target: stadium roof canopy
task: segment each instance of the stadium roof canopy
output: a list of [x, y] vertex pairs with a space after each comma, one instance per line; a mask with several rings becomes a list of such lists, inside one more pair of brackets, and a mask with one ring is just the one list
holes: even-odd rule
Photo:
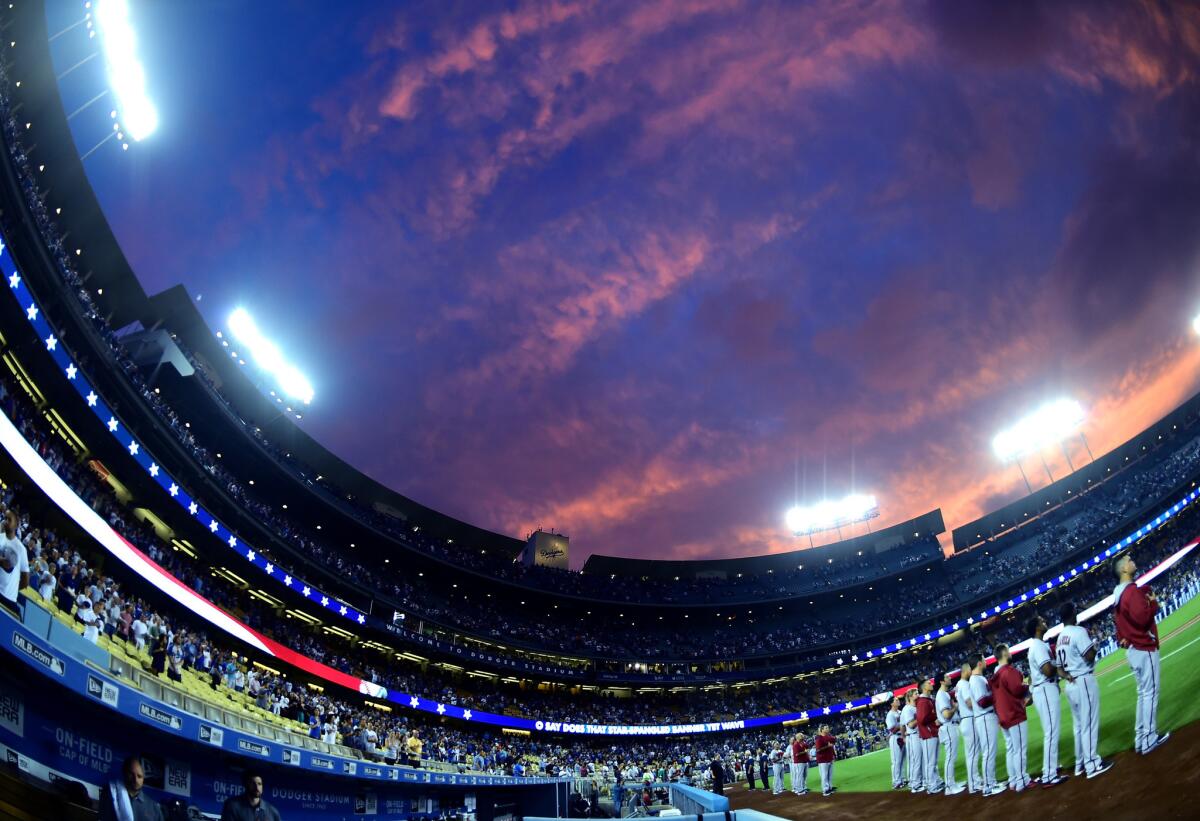
[[1153, 443], [1177, 426], [1181, 427], [1195, 420], [1200, 413], [1200, 393], [1199, 392], [1156, 423], [1094, 461], [1083, 465], [1073, 472], [1036, 491], [953, 530], [952, 539], [955, 552], [964, 551], [1032, 521], [1062, 504], [1095, 487], [1116, 474], [1127, 464], [1137, 462], [1137, 453], [1153, 447]]
[[798, 565], [856, 556], [860, 553], [880, 553], [898, 549], [934, 538], [946, 530], [940, 508], [915, 518], [872, 533], [816, 547], [763, 555], [728, 559], [698, 560], [663, 560], [628, 558], [593, 554], [582, 568], [585, 573], [669, 579], [679, 578], [728, 577], [741, 573], [751, 575], [796, 570]]
[[362, 503], [399, 519], [416, 521], [445, 537], [466, 540], [515, 555], [525, 546], [522, 541], [477, 527], [432, 510], [393, 491], [344, 462], [285, 418], [226, 352], [182, 284], [155, 295], [147, 295], [119, 245], [89, 181], [68, 124], [50, 52], [45, 13], [18, 14], [5, 38], [17, 44], [6, 51], [13, 61], [10, 75], [22, 84], [13, 92], [23, 120], [30, 123], [29, 138], [34, 145], [31, 161], [42, 167], [40, 190], [52, 212], [61, 207], [63, 212], [54, 216], [72, 248], [83, 252], [75, 259], [95, 302], [107, 316], [111, 327], [120, 329], [138, 322], [146, 329], [164, 329], [172, 333], [206, 364], [223, 397], [246, 419], [259, 420], [266, 438], [284, 444], [305, 463]]

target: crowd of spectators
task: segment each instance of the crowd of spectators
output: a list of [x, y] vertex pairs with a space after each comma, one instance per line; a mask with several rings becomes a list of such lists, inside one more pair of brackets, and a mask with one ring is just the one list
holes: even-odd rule
[[951, 558], [947, 563], [951, 579], [965, 603], [1010, 584], [1060, 560], [1063, 556], [1100, 543], [1101, 539], [1127, 523], [1137, 514], [1167, 500], [1165, 495], [1195, 474], [1200, 461], [1200, 439], [1199, 435], [1182, 443], [1175, 450], [1141, 462], [1124, 470], [1118, 480], [1104, 483], [1086, 493], [1086, 504], [1066, 504], [1057, 515], [1049, 516], [1030, 534], [1023, 528], [1012, 531], [996, 543]]

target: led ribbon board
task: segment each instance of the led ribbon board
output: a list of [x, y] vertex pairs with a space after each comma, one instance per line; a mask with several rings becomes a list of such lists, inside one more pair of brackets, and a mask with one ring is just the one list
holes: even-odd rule
[[[534, 720], [492, 714], [396, 692], [345, 674], [306, 657], [237, 622], [162, 570], [99, 519], [90, 523], [77, 520], [90, 534], [97, 525], [109, 532], [98, 540], [120, 560], [141, 561], [152, 567], [152, 582], [177, 600], [212, 622], [213, 610], [225, 617], [216, 625], [245, 641], [252, 634], [254, 645], [314, 675], [364, 693], [415, 709], [443, 716], [519, 729], [598, 735], [672, 735], [749, 728], [836, 714], [877, 704], [880, 694], [784, 715], [678, 725], [594, 725], [544, 719]], [[301, 593], [308, 601], [359, 625], [367, 624], [367, 615], [341, 603], [265, 559], [223, 525], [161, 468], [114, 414], [62, 346], [22, 278], [0, 236], [0, 271], [7, 280], [9, 292], [18, 303], [50, 356], [91, 412], [101, 420], [134, 461], [181, 507], [207, 527], [213, 537], [278, 583]], [[1158, 529], [1200, 496], [1197, 488], [1135, 531], [1073, 569], [1048, 580], [1021, 595], [994, 605], [965, 620], [968, 626], [1009, 611], [1091, 569]], [[929, 643], [962, 628], [964, 623], [958, 622], [850, 657], [852, 662], [881, 658]], [[58, 481], [53, 499], [69, 516], [95, 514], [45, 463], [39, 475], [49, 482]], [[5, 417], [7, 426], [28, 452], [25, 457], [42, 461]], [[372, 619], [372, 625], [386, 628], [382, 621]], [[145, 567], [133, 567], [141, 575]]]

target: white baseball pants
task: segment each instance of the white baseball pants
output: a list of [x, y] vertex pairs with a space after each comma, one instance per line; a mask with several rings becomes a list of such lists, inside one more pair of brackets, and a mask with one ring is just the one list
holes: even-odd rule
[[957, 791], [960, 786], [956, 778], [956, 767], [958, 743], [957, 725], [954, 723], [942, 725], [939, 729], [939, 740], [944, 752], [944, 783], [945, 789], [952, 792]]
[[1101, 760], [1098, 751], [1099, 714], [1100, 708], [1098, 686], [1094, 674], [1089, 673], [1075, 678], [1073, 682], [1068, 682], [1067, 689], [1068, 700], [1072, 710], [1075, 737], [1078, 743], [1079, 755], [1077, 762], [1081, 762], [1086, 773], [1090, 774], [1098, 768]]
[[1135, 724], [1135, 750], [1140, 752], [1147, 749], [1157, 741], [1158, 737], [1156, 724], [1160, 677], [1160, 655], [1157, 650], [1147, 651], [1130, 648], [1127, 652], [1127, 660], [1136, 682], [1137, 692], [1137, 700]]
[[975, 722], [973, 717], [965, 717], [960, 720], [959, 727], [963, 739], [965, 752], [967, 785], [968, 789], [973, 792], [980, 788], [980, 780], [978, 771], [980, 754], [975, 733]]
[[938, 774], [937, 762], [939, 743], [936, 737], [920, 740], [922, 754], [923, 782], [927, 792], [941, 792], [945, 787], [940, 784], [941, 780]]
[[1032, 688], [1033, 702], [1040, 718], [1043, 730], [1043, 757], [1042, 780], [1047, 781], [1056, 777], [1059, 765], [1059, 743], [1061, 724], [1060, 692], [1057, 683], [1047, 682]]
[[989, 791], [996, 786], [996, 760], [999, 730], [998, 720], [993, 711], [974, 717], [976, 741], [980, 751], [981, 767], [981, 773], [979, 785], [982, 790]]
[[889, 737], [889, 747], [891, 759], [892, 784], [895, 788], [905, 781], [905, 773], [904, 769], [905, 759], [905, 752], [904, 747], [900, 742], [901, 737], [898, 733]]
[[1023, 791], [1032, 781], [1027, 773], [1028, 724], [1025, 720], [1004, 731], [1006, 746], [1006, 760], [1009, 788], [1015, 791]]
[[833, 762], [818, 763], [823, 793], [828, 793], [832, 791], [833, 787], [832, 773], [833, 767]]
[[807, 790], [807, 775], [808, 763], [797, 763], [793, 762], [790, 766], [790, 773], [792, 790], [796, 793], [801, 793]]
[[916, 732], [910, 732], [905, 739], [905, 753], [907, 761], [908, 779], [910, 789], [915, 790], [923, 787], [923, 760], [919, 737]]
[[772, 772], [772, 776], [774, 781], [773, 788], [773, 794], [779, 795], [784, 791], [783, 776], [783, 767], [782, 762], [776, 762], [771, 764]]

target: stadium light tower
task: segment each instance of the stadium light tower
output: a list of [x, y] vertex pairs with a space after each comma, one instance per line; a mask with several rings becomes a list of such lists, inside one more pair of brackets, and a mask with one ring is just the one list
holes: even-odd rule
[[287, 362], [277, 345], [263, 335], [253, 319], [245, 309], [239, 307], [233, 311], [227, 322], [229, 328], [236, 340], [247, 348], [251, 359], [264, 371], [273, 377], [280, 391], [288, 397], [310, 404], [314, 396], [314, 390], [308, 379], [293, 365]]
[[[1032, 488], [1021, 463], [1021, 457], [1033, 453], [1038, 453], [1050, 481], [1055, 481], [1041, 452], [1048, 446], [1060, 444], [1080, 427], [1085, 417], [1084, 409], [1076, 400], [1060, 399], [1046, 404], [996, 435], [992, 442], [995, 455], [1003, 462], [1016, 462], [1029, 492], [1032, 493]], [[1074, 469], [1064, 443], [1063, 451], [1072, 470]]]
[[785, 513], [785, 523], [789, 530], [796, 536], [806, 535], [810, 537], [815, 533], [836, 529], [840, 533], [841, 526], [866, 521], [879, 516], [879, 507], [875, 496], [868, 494], [852, 494], [838, 500], [824, 500], [810, 506], [794, 506]]
[[121, 127], [114, 123], [114, 131], [119, 135], [127, 134], [133, 141], [140, 141], [151, 135], [158, 127], [158, 113], [147, 93], [145, 70], [137, 55], [137, 40], [131, 21], [128, 0], [95, 0], [95, 15], [108, 74], [109, 85], [115, 99]]

